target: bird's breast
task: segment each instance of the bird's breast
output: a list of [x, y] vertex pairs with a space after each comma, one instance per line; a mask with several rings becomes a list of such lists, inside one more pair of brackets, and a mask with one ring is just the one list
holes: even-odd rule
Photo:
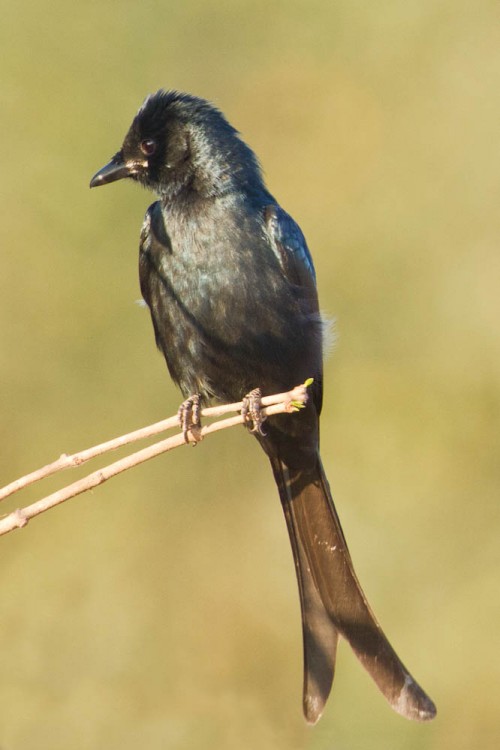
[[[287, 281], [269, 244], [258, 216], [242, 215], [239, 220], [225, 214], [215, 217], [198, 217], [197, 221], [189, 221], [184, 217], [164, 217], [163, 231], [158, 230], [158, 216], [151, 218], [148, 240], [142, 244], [141, 263], [141, 288], [151, 311], [157, 342], [164, 354], [171, 373], [185, 393], [197, 392], [238, 400], [244, 392], [258, 385], [271, 392], [274, 387], [289, 387], [297, 383], [300, 356], [311, 359], [305, 334], [307, 322], [293, 286]], [[224, 394], [217, 387], [222, 379], [225, 385]]]

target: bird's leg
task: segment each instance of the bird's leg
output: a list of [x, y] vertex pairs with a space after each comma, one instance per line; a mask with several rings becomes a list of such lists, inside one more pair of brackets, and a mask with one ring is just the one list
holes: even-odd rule
[[201, 400], [199, 394], [194, 394], [184, 401], [180, 406], [178, 410], [178, 416], [179, 424], [182, 430], [185, 442], [187, 443], [191, 442], [188, 436], [189, 431], [194, 441], [193, 445], [202, 440], [201, 431], [201, 421], [200, 417], [201, 407]]
[[262, 428], [263, 423], [266, 418], [262, 416], [261, 407], [261, 400], [262, 394], [260, 388], [255, 388], [242, 399], [242, 406], [241, 413], [244, 419], [244, 423], [252, 433], [256, 433], [262, 436], [266, 434]]

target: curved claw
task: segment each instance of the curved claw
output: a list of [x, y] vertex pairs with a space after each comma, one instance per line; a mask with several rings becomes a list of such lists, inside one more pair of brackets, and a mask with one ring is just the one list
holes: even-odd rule
[[265, 431], [261, 428], [266, 418], [262, 416], [261, 407], [261, 402], [262, 394], [260, 388], [255, 388], [243, 398], [241, 413], [247, 426], [251, 433], [257, 434], [262, 436], [266, 435]]
[[[200, 433], [201, 427], [201, 400], [199, 394], [194, 394], [184, 401], [180, 406], [178, 410], [178, 416], [179, 424], [182, 430], [184, 439], [187, 444], [194, 440], [194, 444], [201, 441], [202, 437]], [[190, 433], [192, 439], [190, 441], [188, 433]]]

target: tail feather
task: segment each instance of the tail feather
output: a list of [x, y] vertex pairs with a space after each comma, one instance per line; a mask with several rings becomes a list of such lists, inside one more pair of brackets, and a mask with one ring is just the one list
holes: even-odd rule
[[282, 503], [291, 542], [299, 589], [301, 606], [304, 661], [303, 708], [306, 720], [313, 725], [320, 718], [331, 690], [334, 675], [338, 637], [338, 630], [326, 611], [314, 581], [307, 555], [304, 549], [300, 531], [297, 527], [291, 504], [288, 500], [287, 487], [289, 486], [287, 468], [280, 465], [278, 469], [280, 481], [280, 496], [282, 485], [287, 501]]
[[319, 455], [313, 468], [300, 469], [287, 467], [280, 459], [271, 456], [271, 463], [278, 487], [292, 545], [297, 573], [302, 612], [304, 653], [304, 712], [308, 721], [315, 722], [320, 715], [331, 688], [334, 672], [337, 638], [338, 632], [346, 639], [393, 709], [408, 719], [423, 721], [432, 719], [436, 712], [434, 704], [409, 673], [388, 641], [372, 611], [356, 576]]

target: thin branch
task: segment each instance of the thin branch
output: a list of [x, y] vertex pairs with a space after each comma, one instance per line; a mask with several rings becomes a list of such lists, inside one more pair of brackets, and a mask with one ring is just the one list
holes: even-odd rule
[[[56, 460], [22, 477], [17, 479], [0, 489], [0, 502], [20, 490], [66, 468], [73, 468], [109, 451], [115, 450], [123, 446], [158, 434], [165, 431], [179, 426], [178, 417], [173, 416], [143, 428], [139, 429], [70, 455], [64, 453]], [[299, 386], [292, 391], [263, 397], [261, 401], [263, 407], [269, 406], [286, 401], [295, 400], [300, 403], [302, 391], [306, 386]], [[223, 404], [203, 409], [200, 414], [204, 418], [210, 418], [241, 410], [242, 402], [230, 404]]]
[[[95, 487], [124, 471], [140, 464], [163, 453], [186, 444], [183, 433], [178, 433], [127, 456], [89, 474], [85, 477], [21, 509], [17, 509], [0, 520], [0, 535], [25, 526], [30, 519], [71, 498]], [[0, 499], [63, 469], [78, 466], [96, 456], [138, 440], [178, 426], [178, 417], [172, 417], [69, 456], [65, 454], [55, 461], [11, 483], [0, 491]], [[307, 400], [307, 383], [288, 392], [262, 398], [262, 415], [266, 417], [282, 413], [292, 413], [304, 406]], [[239, 414], [204, 426], [194, 434], [189, 431], [187, 436], [190, 443], [196, 443], [211, 433], [243, 423], [243, 417]], [[206, 418], [241, 410], [242, 402], [233, 404], [216, 406], [202, 410], [202, 416]]]

